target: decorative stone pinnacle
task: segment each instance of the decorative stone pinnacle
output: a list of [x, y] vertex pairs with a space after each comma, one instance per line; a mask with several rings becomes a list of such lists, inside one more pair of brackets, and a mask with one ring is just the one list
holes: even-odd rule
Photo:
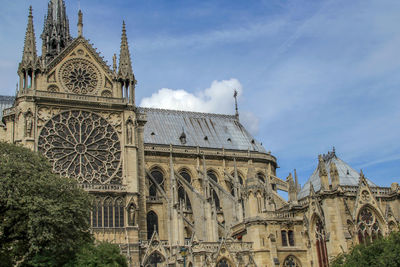
[[26, 30], [25, 38], [24, 43], [24, 47], [22, 59], [22, 63], [24, 67], [31, 66], [35, 64], [37, 58], [36, 45], [36, 41], [34, 31], [33, 19], [32, 10], [32, 6], [30, 6], [29, 9], [28, 22]]
[[78, 29], [78, 37], [82, 36], [83, 32], [83, 12], [82, 14], [81, 10], [79, 10], [78, 15], [78, 25], [77, 23]]
[[126, 28], [125, 23], [123, 20], [122, 30], [121, 43], [119, 60], [118, 77], [120, 79], [124, 80], [128, 80], [132, 82], [134, 82], [134, 77], [132, 69], [131, 61], [128, 42], [126, 32]]

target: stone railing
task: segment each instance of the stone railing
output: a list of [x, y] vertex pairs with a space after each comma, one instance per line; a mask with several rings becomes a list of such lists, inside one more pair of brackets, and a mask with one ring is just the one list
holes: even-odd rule
[[243, 158], [250, 158], [255, 159], [276, 161], [275, 157], [271, 155], [259, 152], [246, 152], [233, 150], [219, 149], [205, 149], [197, 147], [184, 147], [174, 146], [172, 147], [165, 145], [146, 143], [144, 146], [145, 152], [167, 153], [171, 153], [189, 155], [193, 156], [194, 155], [202, 157], [203, 155], [208, 156], [214, 157]]
[[261, 214], [263, 214], [263, 218], [268, 219], [293, 219], [296, 217], [296, 213], [295, 212], [283, 211], [265, 211]]
[[8, 116], [14, 114], [15, 114], [16, 108], [14, 107], [9, 107], [11, 108], [7, 108], [3, 110], [3, 118], [4, 116]]
[[126, 187], [125, 185], [109, 184], [79, 184], [80, 187], [88, 191], [106, 191], [121, 192], [126, 191]]
[[123, 98], [104, 97], [100, 96], [92, 95], [82, 95], [67, 93], [58, 92], [54, 92], [35, 90], [25, 90], [21, 96], [32, 96], [48, 98], [52, 98], [66, 100], [84, 101], [87, 102], [99, 102], [115, 104], [126, 104], [127, 100]]

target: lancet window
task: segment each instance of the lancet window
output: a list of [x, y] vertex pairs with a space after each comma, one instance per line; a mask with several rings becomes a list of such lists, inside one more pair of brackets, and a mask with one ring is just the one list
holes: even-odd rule
[[329, 266], [327, 250], [326, 243], [326, 235], [324, 227], [322, 222], [320, 218], [317, 218], [315, 226], [315, 230], [316, 246], [318, 261], [320, 267], [327, 267]]
[[358, 234], [359, 243], [368, 244], [374, 240], [382, 235], [381, 232], [380, 225], [377, 217], [375, 213], [371, 208], [367, 207], [363, 207], [360, 211], [359, 213], [357, 222]]
[[122, 198], [118, 198], [115, 200], [108, 196], [103, 202], [99, 199], [95, 200], [93, 204], [91, 218], [92, 227], [97, 228], [111, 228], [115, 227], [117, 228], [124, 227], [125, 210], [124, 206], [124, 202]]
[[[214, 201], [215, 205], [217, 211], [221, 210], [220, 201], [218, 196], [215, 190], [210, 186], [210, 194], [212, 197]], [[218, 183], [218, 179], [216, 175], [213, 171], [208, 171], [207, 174], [211, 179], [217, 183]]]
[[295, 244], [294, 236], [294, 232], [291, 230], [285, 231], [287, 230], [282, 230], [281, 232], [282, 246], [294, 246]]
[[148, 177], [149, 187], [149, 197], [154, 199], [158, 197], [158, 194], [157, 185], [163, 189], [164, 191], [164, 176], [162, 172], [158, 168], [154, 168], [150, 173], [152, 177], [158, 185], [154, 184], [153, 180]]
[[149, 211], [147, 214], [147, 238], [150, 240], [154, 232], [154, 231], [158, 232], [158, 218], [157, 214], [153, 211]]

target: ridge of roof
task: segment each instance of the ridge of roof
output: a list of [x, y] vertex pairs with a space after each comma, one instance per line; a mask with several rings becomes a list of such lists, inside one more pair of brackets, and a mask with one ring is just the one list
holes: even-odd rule
[[238, 121], [237, 120], [235, 115], [216, 113], [209, 113], [205, 112], [189, 111], [181, 110], [167, 109], [159, 108], [141, 107], [137, 107], [139, 111], [146, 111], [163, 113], [167, 113], [183, 115], [185, 114], [196, 115], [203, 117], [208, 117], [225, 118], [234, 120]]

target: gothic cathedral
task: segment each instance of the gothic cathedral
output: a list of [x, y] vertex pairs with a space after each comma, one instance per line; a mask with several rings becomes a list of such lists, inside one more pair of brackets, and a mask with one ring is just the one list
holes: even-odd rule
[[[123, 22], [119, 58], [114, 54], [112, 66], [108, 66], [83, 35], [83, 14], [78, 11], [78, 37], [71, 36], [64, 0], [50, 0], [42, 34], [41, 57], [37, 53], [32, 11], [30, 7], [21, 63], [18, 68], [19, 84], [15, 99], [0, 97], [3, 115], [0, 124], [0, 140], [23, 145], [44, 155], [52, 164], [55, 173], [77, 180], [80, 186], [95, 196], [90, 219], [94, 236], [99, 240], [107, 240], [118, 244], [132, 266], [212, 266], [223, 267], [246, 266], [329, 267], [329, 260], [356, 244], [370, 242], [397, 229], [400, 216], [400, 188], [396, 182], [389, 188], [376, 185], [339, 158], [334, 150], [320, 156], [314, 172], [304, 186], [300, 186], [295, 172], [283, 180], [276, 176], [277, 160], [241, 125], [238, 115], [212, 114], [138, 107], [135, 102], [135, 89], [136, 81], [132, 66], [125, 27]], [[284, 200], [276, 190], [288, 191], [289, 201]]]

